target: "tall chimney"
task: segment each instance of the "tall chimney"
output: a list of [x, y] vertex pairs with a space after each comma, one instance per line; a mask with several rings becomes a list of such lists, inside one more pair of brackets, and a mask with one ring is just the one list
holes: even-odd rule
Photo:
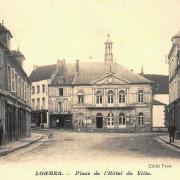
[[80, 60], [76, 59], [76, 72], [79, 72], [79, 61]]
[[57, 72], [59, 72], [63, 73], [64, 69], [64, 62], [66, 61], [62, 60], [59, 60], [58, 58], [57, 63], [56, 69], [57, 67]]

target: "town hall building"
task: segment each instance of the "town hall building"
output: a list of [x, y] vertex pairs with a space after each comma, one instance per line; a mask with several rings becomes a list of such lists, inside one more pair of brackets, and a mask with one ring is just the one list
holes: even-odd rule
[[[119, 64], [113, 61], [112, 42], [108, 36], [107, 40], [105, 43], [105, 54], [104, 61], [100, 62], [81, 62], [77, 59], [75, 64], [66, 62], [65, 60], [58, 60], [57, 64], [53, 65], [37, 67], [33, 70], [30, 76], [34, 90], [32, 96], [32, 104], [34, 104], [34, 108], [36, 108], [37, 104], [42, 108], [41, 104], [46, 104], [46, 109], [34, 109], [34, 113], [35, 115], [33, 121], [36, 125], [44, 124], [44, 126], [51, 128], [57, 128], [72, 129], [80, 131], [96, 131], [123, 132], [150, 132], [152, 129], [152, 84], [153, 82], [125, 68]], [[36, 92], [42, 92], [42, 82], [46, 82], [46, 92], [43, 97], [37, 97]], [[42, 115], [36, 115], [43, 112], [42, 111], [46, 110], [46, 117], [43, 119]], [[42, 102], [44, 97], [46, 102]], [[39, 86], [41, 89], [38, 90]], [[40, 117], [39, 119], [35, 117]]]

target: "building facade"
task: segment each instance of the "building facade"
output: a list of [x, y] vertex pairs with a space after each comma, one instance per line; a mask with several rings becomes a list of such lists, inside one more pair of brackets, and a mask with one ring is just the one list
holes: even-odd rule
[[42, 127], [40, 126], [47, 127], [48, 127], [49, 122], [48, 107], [48, 85], [50, 80], [44, 80], [40, 81], [37, 81], [33, 83], [31, 91], [32, 91], [31, 95], [32, 111], [32, 117], [31, 126], [35, 126]]
[[179, 121], [180, 113], [180, 32], [179, 32], [174, 36], [172, 38], [172, 46], [169, 53], [168, 57], [169, 75], [169, 104], [167, 107], [166, 115], [169, 124], [174, 124], [176, 127], [176, 138], [180, 138], [180, 119]]
[[31, 135], [30, 123], [31, 121], [31, 98], [30, 87], [31, 83], [28, 77], [22, 68], [22, 64], [25, 58], [23, 54], [18, 50], [11, 50], [11, 42], [12, 34], [2, 23], [0, 26], [0, 119], [3, 123], [4, 127], [4, 143], [10, 142]]
[[[80, 131], [97, 131], [130, 132], [150, 132], [152, 127], [152, 82], [128, 70], [117, 63], [113, 62], [112, 47], [112, 42], [108, 39], [105, 45], [105, 60], [102, 62], [81, 62], [77, 59], [75, 64], [66, 64], [66, 60], [58, 60], [56, 65], [45, 66], [38, 70], [32, 72], [30, 76], [33, 82], [37, 82], [37, 77], [41, 78], [38, 74], [42, 75], [41, 80], [51, 78], [48, 88], [48, 103], [49, 127], [55, 127], [69, 129], [74, 129]], [[44, 70], [46, 68], [48, 72]]]
[[167, 131], [167, 127], [165, 119], [165, 115], [166, 107], [169, 103], [169, 76], [167, 75], [149, 74], [145, 74], [142, 69], [142, 72], [139, 74], [142, 76], [147, 79], [148, 79], [153, 82], [152, 91], [153, 96], [152, 107], [153, 108], [152, 113], [152, 125], [153, 131]]

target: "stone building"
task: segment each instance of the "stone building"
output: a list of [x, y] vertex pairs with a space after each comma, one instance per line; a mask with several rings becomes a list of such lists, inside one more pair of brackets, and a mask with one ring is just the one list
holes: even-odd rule
[[56, 127], [69, 129], [70, 128], [83, 131], [97, 131], [130, 132], [150, 132], [152, 127], [152, 82], [130, 71], [113, 61], [112, 46], [112, 41], [108, 38], [105, 44], [105, 57], [103, 62], [81, 62], [77, 59], [75, 64], [66, 62], [65, 60], [58, 60], [56, 65], [43, 66], [33, 71], [30, 77], [32, 80], [33, 85], [39, 81], [35, 78], [40, 78], [40, 80], [49, 80], [48, 91], [48, 101], [49, 127]]
[[23, 137], [30, 136], [31, 134], [30, 126], [31, 116], [31, 98], [30, 87], [31, 83], [28, 77], [22, 67], [23, 62], [25, 58], [23, 54], [18, 50], [11, 50], [11, 42], [12, 34], [2, 23], [0, 26], [0, 119], [3, 123], [4, 127], [4, 143], [16, 140]]
[[50, 84], [51, 74], [53, 70], [50, 66], [44, 67], [46, 66], [42, 67], [35, 66], [33, 67], [33, 71], [31, 74], [30, 78], [32, 82], [31, 97], [32, 115], [31, 127], [32, 126], [36, 126], [40, 127], [42, 126], [46, 128], [46, 126], [47, 128], [49, 123], [48, 104], [48, 84]]
[[180, 114], [180, 32], [179, 32], [174, 36], [172, 38], [172, 46], [169, 53], [168, 57], [169, 75], [169, 104], [167, 107], [167, 119], [169, 123], [170, 124], [174, 124], [176, 127], [176, 137], [179, 138], [180, 138], [180, 118], [179, 120]]
[[152, 91], [153, 96], [152, 107], [152, 125], [153, 131], [163, 131], [167, 130], [166, 126], [165, 117], [165, 113], [166, 107], [169, 103], [169, 77], [168, 75], [150, 74], [145, 74], [142, 68], [142, 72], [139, 74], [142, 76], [147, 79], [148, 79], [153, 82]]

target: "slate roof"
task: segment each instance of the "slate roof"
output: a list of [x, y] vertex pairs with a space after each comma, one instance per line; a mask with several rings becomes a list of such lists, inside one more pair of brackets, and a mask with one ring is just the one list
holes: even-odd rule
[[13, 37], [11, 33], [5, 26], [0, 23], [0, 33], [2, 34], [3, 33], [7, 33], [12, 37]]
[[18, 50], [13, 50], [11, 51], [14, 56], [17, 57], [19, 56], [23, 58], [24, 60], [25, 58], [26, 57], [22, 54], [23, 53]]
[[153, 99], [152, 102], [153, 105], [167, 105], [157, 100]]
[[144, 75], [140, 75], [142, 76], [149, 80], [154, 82], [153, 87], [153, 94], [169, 94], [169, 77], [168, 75], [164, 75], [150, 74], [142, 74]]
[[[111, 72], [122, 79], [130, 81], [132, 83], [153, 83], [149, 80], [143, 77], [128, 70], [122, 66], [116, 63], [112, 63], [110, 64], [103, 62], [79, 62], [79, 71], [80, 72], [76, 73], [76, 68], [75, 70], [76, 64], [65, 64], [65, 67], [63, 71], [58, 74], [57, 75], [52, 82], [54, 84], [58, 83], [57, 82], [58, 77], [63, 74], [63, 78], [65, 79], [65, 84], [90, 84], [91, 82], [96, 80]], [[46, 66], [43, 66], [39, 67], [34, 71], [31, 72], [30, 78], [32, 82], [42, 80], [49, 79], [53, 76], [52, 75], [56, 70], [56, 65], [50, 65]]]
[[59, 84], [58, 79], [59, 77], [63, 77], [64, 81], [64, 83], [62, 84], [66, 85], [70, 85], [72, 84], [75, 77], [76, 72], [75, 69], [75, 64], [65, 64], [64, 68], [61, 69], [59, 73], [58, 72], [52, 81], [51, 84], [54, 85]]
[[180, 31], [178, 31], [173, 37], [173, 38], [180, 37]]
[[36, 70], [32, 71], [29, 77], [32, 82], [37, 81], [48, 79], [50, 79], [50, 78], [52, 74], [56, 69], [56, 64], [52, 64], [54, 65], [50, 65], [42, 66], [38, 67]]
[[89, 83], [98, 79], [110, 72], [115, 73], [115, 75], [125, 80], [127, 80], [131, 82], [132, 83], [150, 83], [152, 82], [128, 70], [119, 64], [117, 63], [113, 63], [109, 64], [104, 62], [81, 62], [79, 68], [79, 72], [75, 80], [74, 84], [84, 84]]
[[3, 48], [4, 50], [5, 56], [3, 57], [7, 58], [7, 61], [11, 61], [12, 64], [13, 62], [14, 67], [16, 67], [22, 74], [27, 80], [30, 84], [31, 82], [28, 76], [24, 70], [20, 64], [19, 66], [19, 64], [15, 58], [14, 57], [12, 51], [9, 50], [9, 49], [3, 41], [2, 42], [0, 38], [0, 48]]

